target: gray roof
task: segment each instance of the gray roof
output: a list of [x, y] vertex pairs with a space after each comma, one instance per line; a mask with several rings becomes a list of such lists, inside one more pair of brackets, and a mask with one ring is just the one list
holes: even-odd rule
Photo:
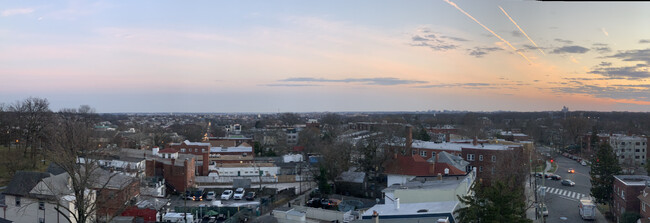
[[336, 181], [345, 182], [359, 183], [363, 183], [365, 179], [366, 173], [364, 172], [346, 171], [347, 172], [342, 172], [339, 177], [337, 177]]
[[13, 221], [5, 219], [0, 217], [0, 223], [12, 223]]
[[68, 174], [64, 173], [65, 174], [53, 175], [43, 179], [35, 186], [31, 189], [30, 194], [32, 196], [41, 199], [57, 199], [73, 194], [72, 190], [69, 188], [70, 178]]
[[99, 176], [93, 186], [96, 188], [118, 189], [122, 189], [130, 184], [135, 178], [127, 175], [116, 172], [110, 173], [112, 172], [102, 169], [94, 169], [93, 175]]
[[50, 164], [47, 169], [46, 172], [50, 173], [54, 175], [58, 175], [66, 172], [65, 170], [58, 165], [54, 163], [50, 163]]
[[3, 194], [6, 194], [20, 196], [27, 196], [28, 194], [39, 182], [42, 179], [50, 176], [50, 173], [42, 172], [19, 171], [14, 174], [14, 176], [9, 184]]
[[[462, 171], [466, 171], [466, 166], [470, 164], [461, 157], [457, 156], [444, 151], [437, 153], [438, 157], [438, 162], [441, 163], [446, 163], [451, 165]], [[429, 162], [435, 162], [435, 157], [433, 157], [427, 160]]]

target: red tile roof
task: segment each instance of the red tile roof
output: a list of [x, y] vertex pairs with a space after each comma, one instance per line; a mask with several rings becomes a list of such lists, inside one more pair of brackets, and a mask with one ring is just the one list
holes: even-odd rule
[[445, 168], [448, 168], [449, 170], [449, 175], [466, 175], [466, 172], [455, 167], [447, 163], [436, 163], [435, 166], [435, 171], [434, 175], [436, 175], [439, 173], [443, 175], [445, 174], [444, 172]]
[[420, 156], [416, 155], [410, 156], [397, 156], [397, 159], [389, 163], [385, 172], [389, 174], [394, 174], [414, 176], [428, 176], [432, 175], [430, 169], [432, 164], [429, 163]]
[[161, 150], [157, 153], [176, 153], [178, 152], [174, 149], [170, 148], [166, 148], [166, 149]]

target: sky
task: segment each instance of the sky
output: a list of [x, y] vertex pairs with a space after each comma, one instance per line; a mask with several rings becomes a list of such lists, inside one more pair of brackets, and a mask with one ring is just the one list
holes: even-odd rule
[[293, 1], [287, 0], [229, 1], [17, 1], [0, 0], [0, 103], [10, 104], [29, 97], [48, 98], [52, 110], [89, 105], [101, 113], [122, 112], [301, 112], [458, 110], [481, 111], [552, 111], [567, 106], [570, 110], [650, 112], [650, 12], [650, 2], [553, 2], [519, 1], [418, 0]]

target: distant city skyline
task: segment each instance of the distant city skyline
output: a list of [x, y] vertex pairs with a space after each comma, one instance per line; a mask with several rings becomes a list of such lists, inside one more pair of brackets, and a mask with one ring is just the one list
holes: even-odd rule
[[247, 112], [251, 113], [306, 112], [466, 110], [471, 111], [557, 111], [566, 106], [573, 110], [650, 112], [650, 29], [650, 4], [643, 2], [569, 2], [436, 0], [430, 1], [252, 1], [241, 2], [106, 1], [4, 1], [0, 9], [0, 102], [9, 104], [29, 97], [48, 98], [53, 110], [89, 105], [101, 113], [158, 112]]

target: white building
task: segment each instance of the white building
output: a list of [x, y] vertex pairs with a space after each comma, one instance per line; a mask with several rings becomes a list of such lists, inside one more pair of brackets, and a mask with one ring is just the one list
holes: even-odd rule
[[645, 137], [638, 136], [616, 135], [612, 135], [609, 142], [613, 149], [620, 163], [624, 165], [636, 166], [640, 166], [645, 165], [646, 159], [648, 159], [647, 154], [647, 138]]
[[[49, 173], [37, 172], [30, 172], [18, 171], [3, 194], [5, 195], [6, 210], [2, 213], [2, 218], [16, 222], [76, 222], [74, 216], [77, 216], [75, 205], [75, 197], [73, 193], [69, 188], [70, 180], [69, 176], [65, 173], [57, 175], [53, 175]], [[94, 202], [95, 191], [87, 190], [87, 195], [90, 199], [89, 202]]]

